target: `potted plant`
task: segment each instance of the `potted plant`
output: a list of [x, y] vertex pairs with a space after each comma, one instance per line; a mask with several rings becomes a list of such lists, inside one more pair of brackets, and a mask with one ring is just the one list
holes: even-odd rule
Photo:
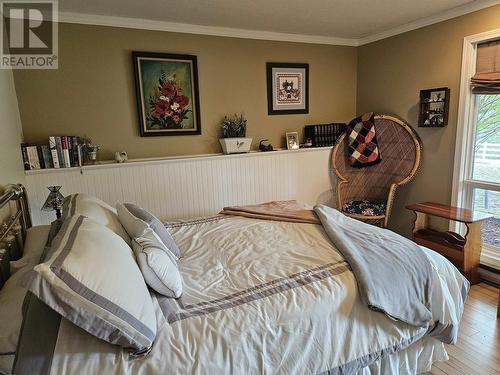
[[82, 137], [81, 142], [81, 147], [83, 159], [86, 163], [91, 164], [95, 164], [97, 159], [97, 152], [102, 148], [98, 145], [94, 145], [91, 139], [90, 138]]
[[223, 138], [219, 139], [224, 153], [226, 154], [241, 153], [245, 153], [250, 151], [252, 140], [252, 138], [246, 138], [246, 120], [242, 113], [239, 115], [235, 114], [231, 116], [225, 116], [221, 123]]

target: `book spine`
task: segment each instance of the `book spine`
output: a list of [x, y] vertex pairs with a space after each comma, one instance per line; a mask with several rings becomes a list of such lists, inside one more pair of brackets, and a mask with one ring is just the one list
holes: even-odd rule
[[56, 147], [58, 158], [60, 165], [61, 168], [64, 168], [65, 166], [63, 154], [62, 144], [61, 137], [55, 137], [56, 141]]
[[38, 159], [37, 149], [36, 146], [28, 146], [27, 149], [28, 158], [30, 166], [30, 169], [40, 169], [40, 163]]
[[73, 162], [72, 160], [73, 156], [72, 147], [72, 136], [68, 136], [66, 137], [67, 143], [67, 147], [69, 155], [69, 165], [70, 167], [73, 166]]
[[43, 158], [42, 150], [40, 145], [38, 145], [37, 147], [36, 145], [37, 154], [40, 165], [40, 169], [44, 169], [46, 168], [45, 165]]
[[61, 139], [62, 144], [63, 156], [65, 167], [71, 167], [71, 163], [70, 158], [68, 146], [68, 137], [66, 136], [62, 136]]
[[42, 145], [41, 147], [45, 168], [53, 168], [53, 164], [50, 150], [48, 145]]
[[311, 139], [313, 142], [313, 136], [312, 131], [311, 133], [312, 127], [310, 125], [306, 125], [304, 129], [304, 134], [305, 142], [308, 138]]
[[60, 168], [60, 164], [59, 162], [57, 150], [56, 141], [55, 137], [49, 137], [49, 148], [51, 153], [53, 165], [54, 168]]
[[23, 144], [22, 142], [21, 147], [22, 156], [23, 160], [24, 170], [30, 170], [30, 165], [28, 156], [27, 151], [27, 146], [24, 142]]
[[78, 142], [78, 137], [74, 136], [72, 138], [71, 150], [72, 148], [72, 166], [77, 167], [79, 166], [78, 146], [79, 140]]
[[78, 144], [77, 147], [78, 161], [78, 165], [80, 168], [83, 164], [83, 156], [82, 145]]

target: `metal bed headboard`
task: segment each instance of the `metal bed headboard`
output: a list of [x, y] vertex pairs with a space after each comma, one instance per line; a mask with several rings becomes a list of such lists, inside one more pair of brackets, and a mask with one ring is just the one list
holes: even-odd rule
[[15, 211], [6, 222], [1, 225], [0, 230], [0, 289], [10, 276], [10, 262], [18, 259], [22, 256], [23, 248], [27, 230], [32, 226], [30, 211], [26, 190], [21, 184], [7, 185], [7, 190], [0, 198], [0, 211], [8, 206], [10, 207], [12, 202], [15, 203]]

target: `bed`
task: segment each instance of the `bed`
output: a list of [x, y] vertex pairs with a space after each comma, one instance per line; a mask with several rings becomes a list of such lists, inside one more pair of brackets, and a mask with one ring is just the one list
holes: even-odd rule
[[20, 277], [24, 273], [38, 261], [47, 239], [50, 226], [40, 226], [32, 228], [28, 210], [28, 204], [23, 186], [18, 185], [9, 186], [8, 191], [0, 196], [0, 210], [5, 219], [0, 226], [0, 320], [1, 327], [0, 332], [0, 373], [10, 373], [14, 360], [20, 327], [22, 319], [21, 313], [22, 305], [26, 292], [24, 288], [17, 286], [17, 281]]
[[[433, 282], [431, 310], [432, 320], [427, 327], [419, 327], [389, 318], [380, 312], [368, 309], [359, 296], [358, 286], [350, 265], [334, 245], [321, 225], [220, 215], [213, 217], [164, 224], [182, 253], [176, 264], [183, 279], [183, 292], [181, 298], [168, 298], [149, 289], [157, 327], [156, 338], [146, 354], [134, 355], [128, 350], [98, 338], [64, 318], [31, 292], [26, 297], [23, 323], [16, 355], [14, 373], [52, 374], [95, 373], [118, 374], [185, 373], [208, 374], [220, 373], [355, 374], [413, 374], [429, 371], [433, 362], [448, 360], [443, 342], [454, 341], [442, 333], [456, 332], [469, 284], [452, 264], [431, 250], [422, 249], [432, 268]], [[120, 272], [110, 264], [109, 271]], [[50, 249], [44, 256], [50, 257]]]

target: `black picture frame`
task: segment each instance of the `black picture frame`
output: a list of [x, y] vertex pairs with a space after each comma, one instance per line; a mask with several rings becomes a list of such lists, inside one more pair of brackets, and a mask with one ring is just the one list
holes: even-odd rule
[[[305, 114], [309, 113], [309, 64], [305, 63], [278, 63], [270, 62], [266, 64], [267, 87], [268, 115], [278, 115], [301, 114]], [[275, 100], [274, 94], [273, 83], [276, 79], [274, 70], [283, 69], [288, 73], [292, 73], [295, 69], [297, 74], [302, 73], [304, 77], [303, 84], [300, 85], [300, 89], [304, 91], [302, 95], [303, 100], [303, 104], [297, 105], [295, 106], [301, 108], [294, 108], [290, 109], [290, 105], [281, 105], [282, 108], [278, 108], [281, 106]]]
[[425, 89], [420, 91], [420, 98], [418, 127], [427, 128], [447, 127], [449, 114], [450, 90], [448, 87], [438, 87], [440, 88]]
[[[201, 134], [200, 108], [198, 75], [197, 60], [197, 56], [193, 55], [152, 52], [132, 51], [132, 55], [135, 79], [135, 83], [137, 106], [139, 121], [139, 129], [141, 137], [160, 136], [197, 135]], [[144, 87], [143, 76], [143, 68], [142, 63], [147, 60], [165, 64], [165, 69], [174, 64], [188, 64], [190, 68], [189, 80], [190, 84], [190, 92], [182, 95], [178, 95], [179, 91], [175, 87], [175, 96], [172, 96], [173, 100], [178, 100], [181, 106], [184, 102], [182, 96], [188, 97], [188, 102], [179, 115], [181, 115], [185, 110], [190, 113], [193, 124], [193, 128], [183, 129], [178, 127], [186, 119], [190, 119], [188, 114], [186, 118], [172, 124], [173, 120], [168, 122], [174, 126], [169, 129], [167, 124], [165, 128], [151, 128], [151, 122], [148, 118], [148, 112], [151, 116], [150, 119], [156, 120], [151, 117], [153, 114], [151, 106], [151, 95], [149, 98], [150, 103], [146, 103], [151, 107], [147, 108], [145, 104], [146, 95], [144, 93], [148, 88]], [[170, 119], [163, 112], [158, 118], [162, 119], [165, 118]], [[175, 113], [170, 117], [174, 119]], [[163, 125], [166, 121], [161, 121]]]

